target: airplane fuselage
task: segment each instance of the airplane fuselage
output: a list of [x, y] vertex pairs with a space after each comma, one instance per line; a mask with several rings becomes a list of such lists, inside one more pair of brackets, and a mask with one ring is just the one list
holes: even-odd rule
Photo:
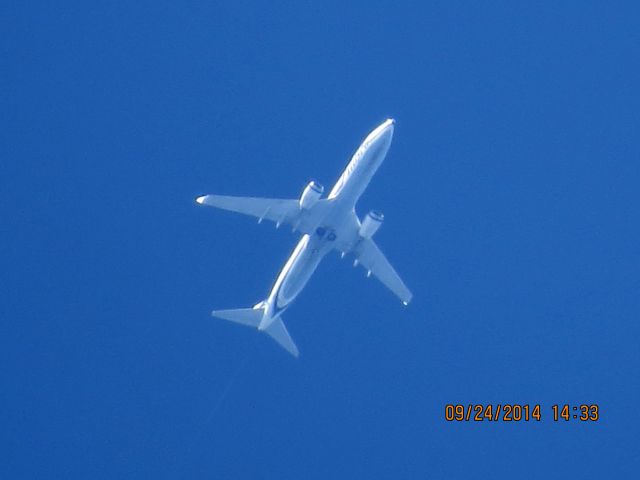
[[330, 205], [318, 223], [313, 225], [313, 233], [303, 235], [279, 274], [268, 298], [264, 303], [266, 310], [259, 329], [263, 330], [269, 327], [295, 299], [307, 283], [325, 255], [334, 248], [335, 242], [341, 242], [346, 252], [359, 240], [358, 231], [360, 224], [351, 220], [355, 218], [352, 213], [358, 200], [383, 161], [391, 144], [395, 120], [389, 119], [371, 132], [357, 150], [327, 197]]

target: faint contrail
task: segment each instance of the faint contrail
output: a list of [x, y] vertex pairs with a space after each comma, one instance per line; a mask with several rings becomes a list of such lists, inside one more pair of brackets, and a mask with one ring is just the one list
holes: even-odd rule
[[204, 422], [202, 426], [206, 426], [212, 419], [222, 405], [225, 399], [229, 393], [234, 383], [252, 356], [253, 357], [255, 341], [251, 342], [249, 351], [237, 365], [228, 381], [214, 405], [211, 411]]

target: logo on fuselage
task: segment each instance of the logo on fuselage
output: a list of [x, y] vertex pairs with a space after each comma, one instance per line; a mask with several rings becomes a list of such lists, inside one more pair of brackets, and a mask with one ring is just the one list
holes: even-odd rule
[[337, 196], [343, 188], [351, 175], [356, 168], [360, 160], [371, 143], [369, 142], [363, 145], [355, 154], [345, 170], [340, 177], [329, 196], [330, 199]]

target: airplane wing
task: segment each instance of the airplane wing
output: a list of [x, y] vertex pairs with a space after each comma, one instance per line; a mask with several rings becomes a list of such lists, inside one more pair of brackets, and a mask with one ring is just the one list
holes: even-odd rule
[[224, 196], [219, 195], [207, 195], [196, 198], [197, 203], [256, 217], [260, 220], [265, 219], [273, 221], [277, 223], [285, 223], [299, 213], [299, 209], [298, 200], [290, 199], [275, 199], [252, 197]]
[[197, 203], [258, 218], [259, 223], [264, 219], [272, 221], [278, 226], [285, 224], [291, 225], [296, 230], [306, 233], [312, 231], [316, 213], [325, 207], [326, 200], [319, 200], [310, 211], [301, 211], [298, 199], [277, 199], [254, 197], [248, 197], [213, 195], [206, 195], [196, 198]]
[[361, 265], [375, 276], [389, 289], [406, 305], [412, 300], [412, 293], [406, 286], [395, 270], [373, 240], [369, 239], [363, 239], [354, 249], [357, 261]]

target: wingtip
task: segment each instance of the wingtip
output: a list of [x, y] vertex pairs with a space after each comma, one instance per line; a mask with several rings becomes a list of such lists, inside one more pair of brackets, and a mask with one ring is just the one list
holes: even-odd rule
[[411, 302], [413, 298], [413, 294], [411, 292], [407, 292], [409, 293], [403, 297], [405, 298], [401, 299], [402, 303], [404, 306], [408, 306], [410, 302]]

